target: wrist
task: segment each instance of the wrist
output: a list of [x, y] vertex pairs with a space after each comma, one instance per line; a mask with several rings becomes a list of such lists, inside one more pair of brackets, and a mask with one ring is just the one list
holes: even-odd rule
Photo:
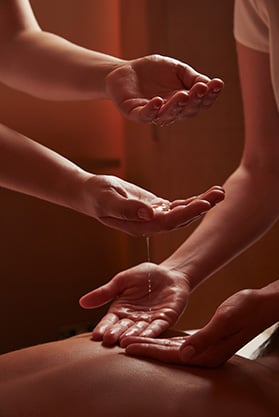
[[185, 264], [185, 262], [180, 262], [177, 260], [173, 260], [170, 258], [171, 259], [167, 259], [160, 264], [162, 267], [167, 269], [182, 276], [186, 282], [186, 284], [189, 290], [189, 292], [192, 292], [196, 286], [196, 280], [192, 274], [191, 273], [191, 268], [188, 268]]
[[91, 192], [89, 194], [87, 184], [89, 180], [96, 176], [96, 175], [83, 170], [79, 168], [75, 173], [71, 180], [70, 188], [71, 188], [70, 198], [68, 207], [74, 210], [83, 214], [92, 216], [93, 209], [94, 205], [94, 197]]

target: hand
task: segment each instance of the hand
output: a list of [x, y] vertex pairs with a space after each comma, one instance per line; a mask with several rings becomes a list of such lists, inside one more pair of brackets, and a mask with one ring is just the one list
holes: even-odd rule
[[[93, 331], [92, 336], [94, 340], [103, 340], [105, 344], [110, 345], [116, 344], [123, 336], [136, 335], [153, 337], [158, 335], [176, 322], [184, 310], [187, 303], [189, 289], [187, 280], [182, 274], [176, 271], [170, 271], [166, 268], [155, 265], [151, 263], [145, 263], [117, 274], [111, 281], [106, 284], [87, 294], [80, 299], [81, 306], [85, 308], [94, 308], [100, 306], [113, 300], [106, 315], [102, 319]], [[149, 278], [151, 281], [151, 292], [149, 292]]]
[[[123, 339], [122, 346], [126, 347], [127, 353], [135, 355], [145, 356], [162, 361], [196, 366], [213, 367], [220, 366], [248, 342], [257, 335], [276, 321], [277, 317], [275, 317], [273, 322], [269, 313], [265, 317], [266, 305], [262, 305], [262, 298], [259, 290], [243, 290], [228, 298], [225, 302], [221, 304], [208, 324], [203, 328], [194, 334], [183, 338], [167, 339], [150, 339], [131, 337]], [[256, 313], [261, 311], [261, 315]]]
[[200, 216], [224, 198], [224, 192], [222, 188], [217, 186], [211, 188], [201, 195], [183, 200], [177, 200], [173, 202], [160, 198], [149, 192], [139, 187], [114, 176], [98, 175], [89, 175], [83, 183], [82, 192], [82, 206], [78, 210], [97, 219], [102, 223], [113, 228], [123, 231], [131, 235], [138, 236], [150, 235], [184, 226]]
[[219, 79], [210, 79], [206, 76], [197, 72], [189, 66], [177, 60], [158, 55], [149, 56], [129, 61], [111, 72], [106, 78], [107, 90], [108, 94], [125, 117], [136, 122], [150, 123], [152, 122], [161, 126], [168, 125], [178, 120], [193, 116], [203, 109], [207, 109], [213, 104], [223, 88], [223, 81]]

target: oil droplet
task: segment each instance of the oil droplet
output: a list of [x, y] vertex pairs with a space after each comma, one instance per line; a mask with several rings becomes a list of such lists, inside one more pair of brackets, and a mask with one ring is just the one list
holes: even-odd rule
[[[151, 292], [152, 292], [152, 287], [151, 272], [149, 268], [147, 276], [148, 280], [148, 299], [150, 305]], [[146, 238], [147, 257], [147, 262], [151, 262], [150, 247], [150, 238], [148, 235]], [[149, 306], [148, 310], [151, 312], [151, 307]], [[149, 317], [149, 322], [151, 321], [151, 317]]]
[[156, 210], [157, 211], [166, 212], [170, 211], [170, 203], [166, 202], [160, 202], [152, 204], [152, 208]]

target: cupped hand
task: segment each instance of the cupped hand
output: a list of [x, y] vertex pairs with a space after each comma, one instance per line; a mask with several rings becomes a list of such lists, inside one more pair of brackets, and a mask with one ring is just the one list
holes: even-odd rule
[[192, 335], [175, 339], [150, 339], [134, 337], [127, 337], [122, 340], [122, 346], [126, 348], [127, 354], [144, 356], [166, 362], [213, 368], [222, 365], [242, 347], [266, 328], [277, 321], [278, 316], [272, 315], [268, 312], [268, 308], [265, 306], [266, 298], [261, 296], [261, 292], [257, 290], [242, 290], [229, 298], [219, 306], [210, 322], [203, 328]]
[[80, 300], [80, 305], [84, 308], [95, 308], [112, 301], [107, 313], [101, 320], [93, 331], [92, 336], [94, 340], [102, 340], [106, 345], [111, 345], [115, 344], [125, 336], [130, 336], [139, 335], [147, 337], [154, 337], [160, 334], [175, 323], [183, 312], [188, 300], [188, 295], [189, 289], [188, 282], [184, 275], [176, 271], [171, 271], [163, 267], [150, 263], [144, 263], [142, 264], [117, 274], [111, 281], [106, 284], [83, 296]]
[[188, 65], [175, 59], [159, 55], [152, 55], [129, 61], [115, 69], [106, 77], [106, 86], [108, 95], [114, 102], [125, 117], [136, 122], [149, 123], [154, 123], [160, 126], [169, 125], [179, 120], [194, 116], [202, 110], [208, 108], [213, 105], [223, 88], [223, 81], [217, 78], [212, 79], [196, 71]]
[[79, 211], [96, 218], [102, 223], [108, 226], [122, 231], [134, 236], [149, 236], [160, 232], [164, 232], [184, 226], [196, 219], [211, 208], [217, 203], [223, 200], [224, 196], [224, 190], [218, 186], [214, 186], [199, 196], [193, 197], [183, 200], [177, 200], [172, 202], [158, 197], [152, 193], [114, 176], [102, 175], [89, 175], [83, 183], [83, 189], [82, 206], [79, 207]]

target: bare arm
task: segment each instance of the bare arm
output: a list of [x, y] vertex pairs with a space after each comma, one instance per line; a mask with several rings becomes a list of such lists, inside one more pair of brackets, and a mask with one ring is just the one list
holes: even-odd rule
[[[184, 225], [211, 208], [211, 202], [215, 200], [215, 196], [223, 198], [223, 191], [218, 187], [214, 187], [200, 196], [174, 202], [170, 202], [158, 197], [152, 193], [114, 176], [104, 175], [96, 175], [86, 172], [70, 161], [53, 151], [18, 133], [0, 124], [0, 186], [36, 197], [63, 206], [70, 208], [87, 215], [95, 218], [105, 225], [121, 230], [132, 235], [148, 235], [173, 229]], [[153, 208], [155, 204], [159, 209], [161, 204], [168, 205], [170, 209], [166, 212]]]
[[240, 165], [225, 183], [226, 197], [225, 201], [206, 216], [203, 222], [190, 237], [163, 265], [183, 272], [193, 288], [210, 275], [262, 236], [278, 219], [279, 209], [278, 183], [279, 177], [279, 143], [278, 139], [279, 127], [279, 117], [274, 98], [270, 79], [269, 58], [268, 54], [255, 51], [238, 44], [238, 50], [245, 116], [245, 148]]
[[175, 121], [195, 114], [213, 104], [223, 87], [223, 82], [218, 79], [211, 79], [178, 60], [158, 55], [153, 55], [128, 61], [87, 49], [76, 45], [54, 34], [42, 31], [34, 15], [28, 0], [0, 1], [0, 81], [12, 87], [43, 99], [64, 100], [111, 99], [122, 114], [129, 119], [139, 122], [148, 123], [155, 122], [161, 125], [169, 124]]
[[[278, 187], [279, 171], [278, 165], [279, 151], [279, 119], [271, 85], [268, 54], [263, 53], [238, 45], [239, 60], [244, 104], [246, 136], [244, 153], [240, 165], [225, 184], [226, 200], [209, 214], [193, 234], [162, 266], [169, 268], [169, 277], [173, 271], [183, 273], [191, 290], [215, 271], [262, 236], [278, 219], [279, 207]], [[267, 327], [278, 321], [278, 280], [261, 289], [243, 290], [231, 296], [221, 304], [208, 324], [198, 332], [170, 346], [162, 341], [153, 343], [152, 339], [146, 345], [144, 337], [136, 340], [144, 345], [134, 345], [128, 352], [147, 356], [171, 362], [175, 357], [179, 362], [194, 365], [214, 367], [223, 363], [250, 340]], [[122, 338], [122, 346], [136, 341]], [[259, 315], [255, 318], [255, 311], [260, 311]]]
[[1, 54], [0, 75], [2, 82], [12, 87], [46, 99], [62, 100], [69, 99], [85, 99], [106, 98], [105, 79], [106, 75], [124, 61], [116, 58], [80, 47], [54, 34], [42, 31], [27, 0], [0, 1], [0, 50]]

